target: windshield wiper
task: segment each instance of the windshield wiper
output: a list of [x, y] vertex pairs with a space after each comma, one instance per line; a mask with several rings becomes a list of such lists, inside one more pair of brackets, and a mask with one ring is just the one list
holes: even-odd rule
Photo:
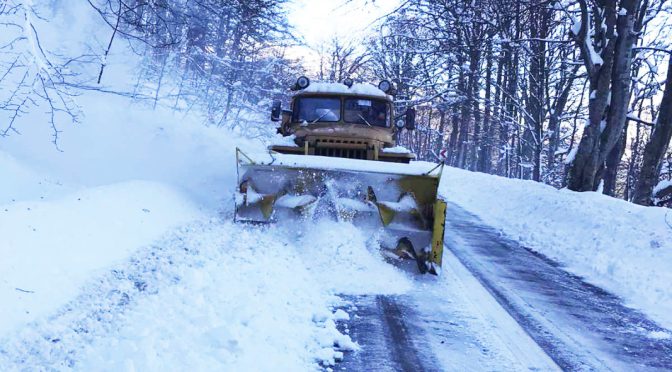
[[313, 121], [309, 123], [312, 124], [318, 121], [328, 114], [329, 113], [331, 113], [331, 111], [326, 111], [326, 112]]
[[362, 115], [358, 113], [359, 118], [361, 118], [368, 126], [372, 126]]

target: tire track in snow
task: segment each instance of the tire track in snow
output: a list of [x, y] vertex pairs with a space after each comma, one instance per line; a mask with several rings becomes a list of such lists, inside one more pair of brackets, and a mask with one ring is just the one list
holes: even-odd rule
[[532, 370], [555, 371], [559, 368], [491, 296], [457, 259], [448, 251], [444, 257], [444, 272], [442, 277], [411, 275], [415, 277], [413, 291], [403, 295], [389, 296], [344, 296], [346, 302], [353, 303], [349, 308], [343, 308], [352, 315], [342, 331], [349, 333], [353, 340], [360, 344], [361, 350], [354, 353], [346, 353], [344, 361], [337, 366], [336, 370], [427, 371], [459, 371]]
[[378, 296], [377, 301], [383, 315], [392, 344], [394, 359], [398, 366], [405, 371], [421, 371], [434, 369], [430, 368], [434, 363], [431, 357], [420, 357], [420, 353], [413, 343], [413, 339], [409, 329], [406, 326], [406, 318], [413, 315], [409, 315], [410, 311], [393, 298], [385, 296]]
[[348, 321], [350, 336], [362, 346], [363, 352], [350, 353], [346, 354], [344, 361], [336, 366], [336, 370], [359, 371], [432, 371], [441, 370], [436, 360], [423, 340], [425, 336], [423, 329], [415, 326], [418, 321], [418, 315], [408, 304], [409, 300], [408, 296], [372, 296], [345, 297], [346, 301], [351, 302], [350, 312], [352, 321]]

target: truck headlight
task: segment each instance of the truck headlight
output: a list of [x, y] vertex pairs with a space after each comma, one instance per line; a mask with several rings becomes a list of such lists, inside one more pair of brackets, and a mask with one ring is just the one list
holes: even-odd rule
[[307, 88], [310, 84], [310, 80], [306, 76], [302, 76], [297, 79], [296, 85], [299, 89], [303, 89]]
[[378, 87], [379, 89], [387, 94], [391, 91], [392, 85], [388, 80], [382, 80], [378, 85]]

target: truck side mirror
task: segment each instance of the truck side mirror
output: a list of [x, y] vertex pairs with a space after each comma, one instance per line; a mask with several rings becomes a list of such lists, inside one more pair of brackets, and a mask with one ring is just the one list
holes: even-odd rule
[[407, 130], [411, 130], [415, 129], [415, 120], [416, 112], [414, 108], [407, 108], [405, 116], [405, 127]]
[[271, 121], [272, 121], [276, 122], [281, 120], [282, 111], [281, 107], [281, 103], [279, 100], [275, 100], [272, 105], [271, 114]]

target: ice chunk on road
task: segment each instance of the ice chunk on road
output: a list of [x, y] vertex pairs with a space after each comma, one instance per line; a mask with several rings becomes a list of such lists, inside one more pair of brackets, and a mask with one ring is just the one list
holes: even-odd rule
[[341, 309], [337, 309], [334, 313], [334, 319], [338, 321], [340, 321], [349, 320], [350, 318], [349, 314], [343, 310]]

